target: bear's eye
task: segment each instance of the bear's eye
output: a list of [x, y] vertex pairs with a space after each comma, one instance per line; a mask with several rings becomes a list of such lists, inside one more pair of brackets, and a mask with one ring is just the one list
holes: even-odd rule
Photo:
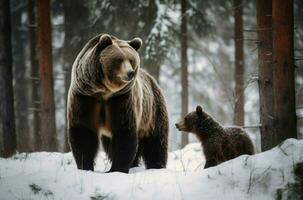
[[129, 61], [132, 66], [136, 63], [135, 62], [134, 59], [130, 59]]

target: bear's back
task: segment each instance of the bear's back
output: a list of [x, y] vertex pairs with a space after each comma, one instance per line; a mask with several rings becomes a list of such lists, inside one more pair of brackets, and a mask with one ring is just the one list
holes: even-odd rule
[[254, 146], [251, 140], [246, 132], [243, 128], [236, 126], [230, 126], [228, 127], [224, 127], [225, 132], [228, 134], [232, 141], [232, 142], [235, 146], [237, 154], [237, 156], [243, 155], [244, 154], [253, 155], [255, 151], [254, 148]]

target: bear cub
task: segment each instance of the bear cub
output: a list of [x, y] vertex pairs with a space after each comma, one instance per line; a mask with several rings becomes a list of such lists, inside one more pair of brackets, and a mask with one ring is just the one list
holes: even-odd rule
[[203, 110], [201, 106], [197, 106], [195, 111], [187, 114], [180, 122], [175, 124], [177, 129], [180, 131], [190, 132], [194, 133], [203, 146], [203, 149], [206, 160], [205, 168], [215, 166], [223, 162], [237, 157], [244, 154], [252, 155], [255, 153], [253, 144], [249, 137], [243, 129], [239, 127], [223, 127], [213, 118], [205, 112]]

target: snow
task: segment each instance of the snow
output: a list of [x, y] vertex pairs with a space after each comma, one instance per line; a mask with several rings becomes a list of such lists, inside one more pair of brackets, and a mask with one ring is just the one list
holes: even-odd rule
[[188, 144], [184, 149], [170, 152], [167, 169], [153, 170], [146, 170], [142, 167], [132, 168], [129, 174], [119, 173], [104, 173], [104, 170], [108, 169], [110, 165], [103, 152], [98, 153], [95, 172], [77, 170], [71, 153], [53, 153], [43, 152], [27, 154], [18, 154], [8, 159], [0, 159], [0, 199], [16, 199], [140, 199], [237, 199], [274, 199], [277, 189], [284, 189], [288, 183], [292, 183], [294, 179], [292, 172], [294, 164], [303, 161], [303, 140], [289, 139], [279, 146], [269, 151], [251, 156], [245, 155], [205, 170], [203, 168], [205, 161], [201, 151], [201, 147], [199, 143]]

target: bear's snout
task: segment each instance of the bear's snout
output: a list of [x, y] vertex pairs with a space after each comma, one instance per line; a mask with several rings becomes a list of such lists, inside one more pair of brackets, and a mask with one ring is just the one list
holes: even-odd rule
[[122, 80], [127, 82], [131, 81], [135, 78], [136, 74], [135, 71], [132, 66], [129, 62], [130, 61], [123, 61], [121, 65], [119, 75], [117, 76], [121, 77]]
[[125, 76], [122, 78], [123, 80], [128, 82], [133, 80], [135, 76], [135, 72], [132, 70], [128, 71], [127, 71]]
[[176, 128], [180, 131], [186, 131], [186, 127], [184, 122], [182, 121], [180, 122], [175, 124]]
[[128, 79], [131, 80], [134, 78], [135, 74], [136, 73], [132, 70], [130, 71], [128, 71], [127, 74]]

